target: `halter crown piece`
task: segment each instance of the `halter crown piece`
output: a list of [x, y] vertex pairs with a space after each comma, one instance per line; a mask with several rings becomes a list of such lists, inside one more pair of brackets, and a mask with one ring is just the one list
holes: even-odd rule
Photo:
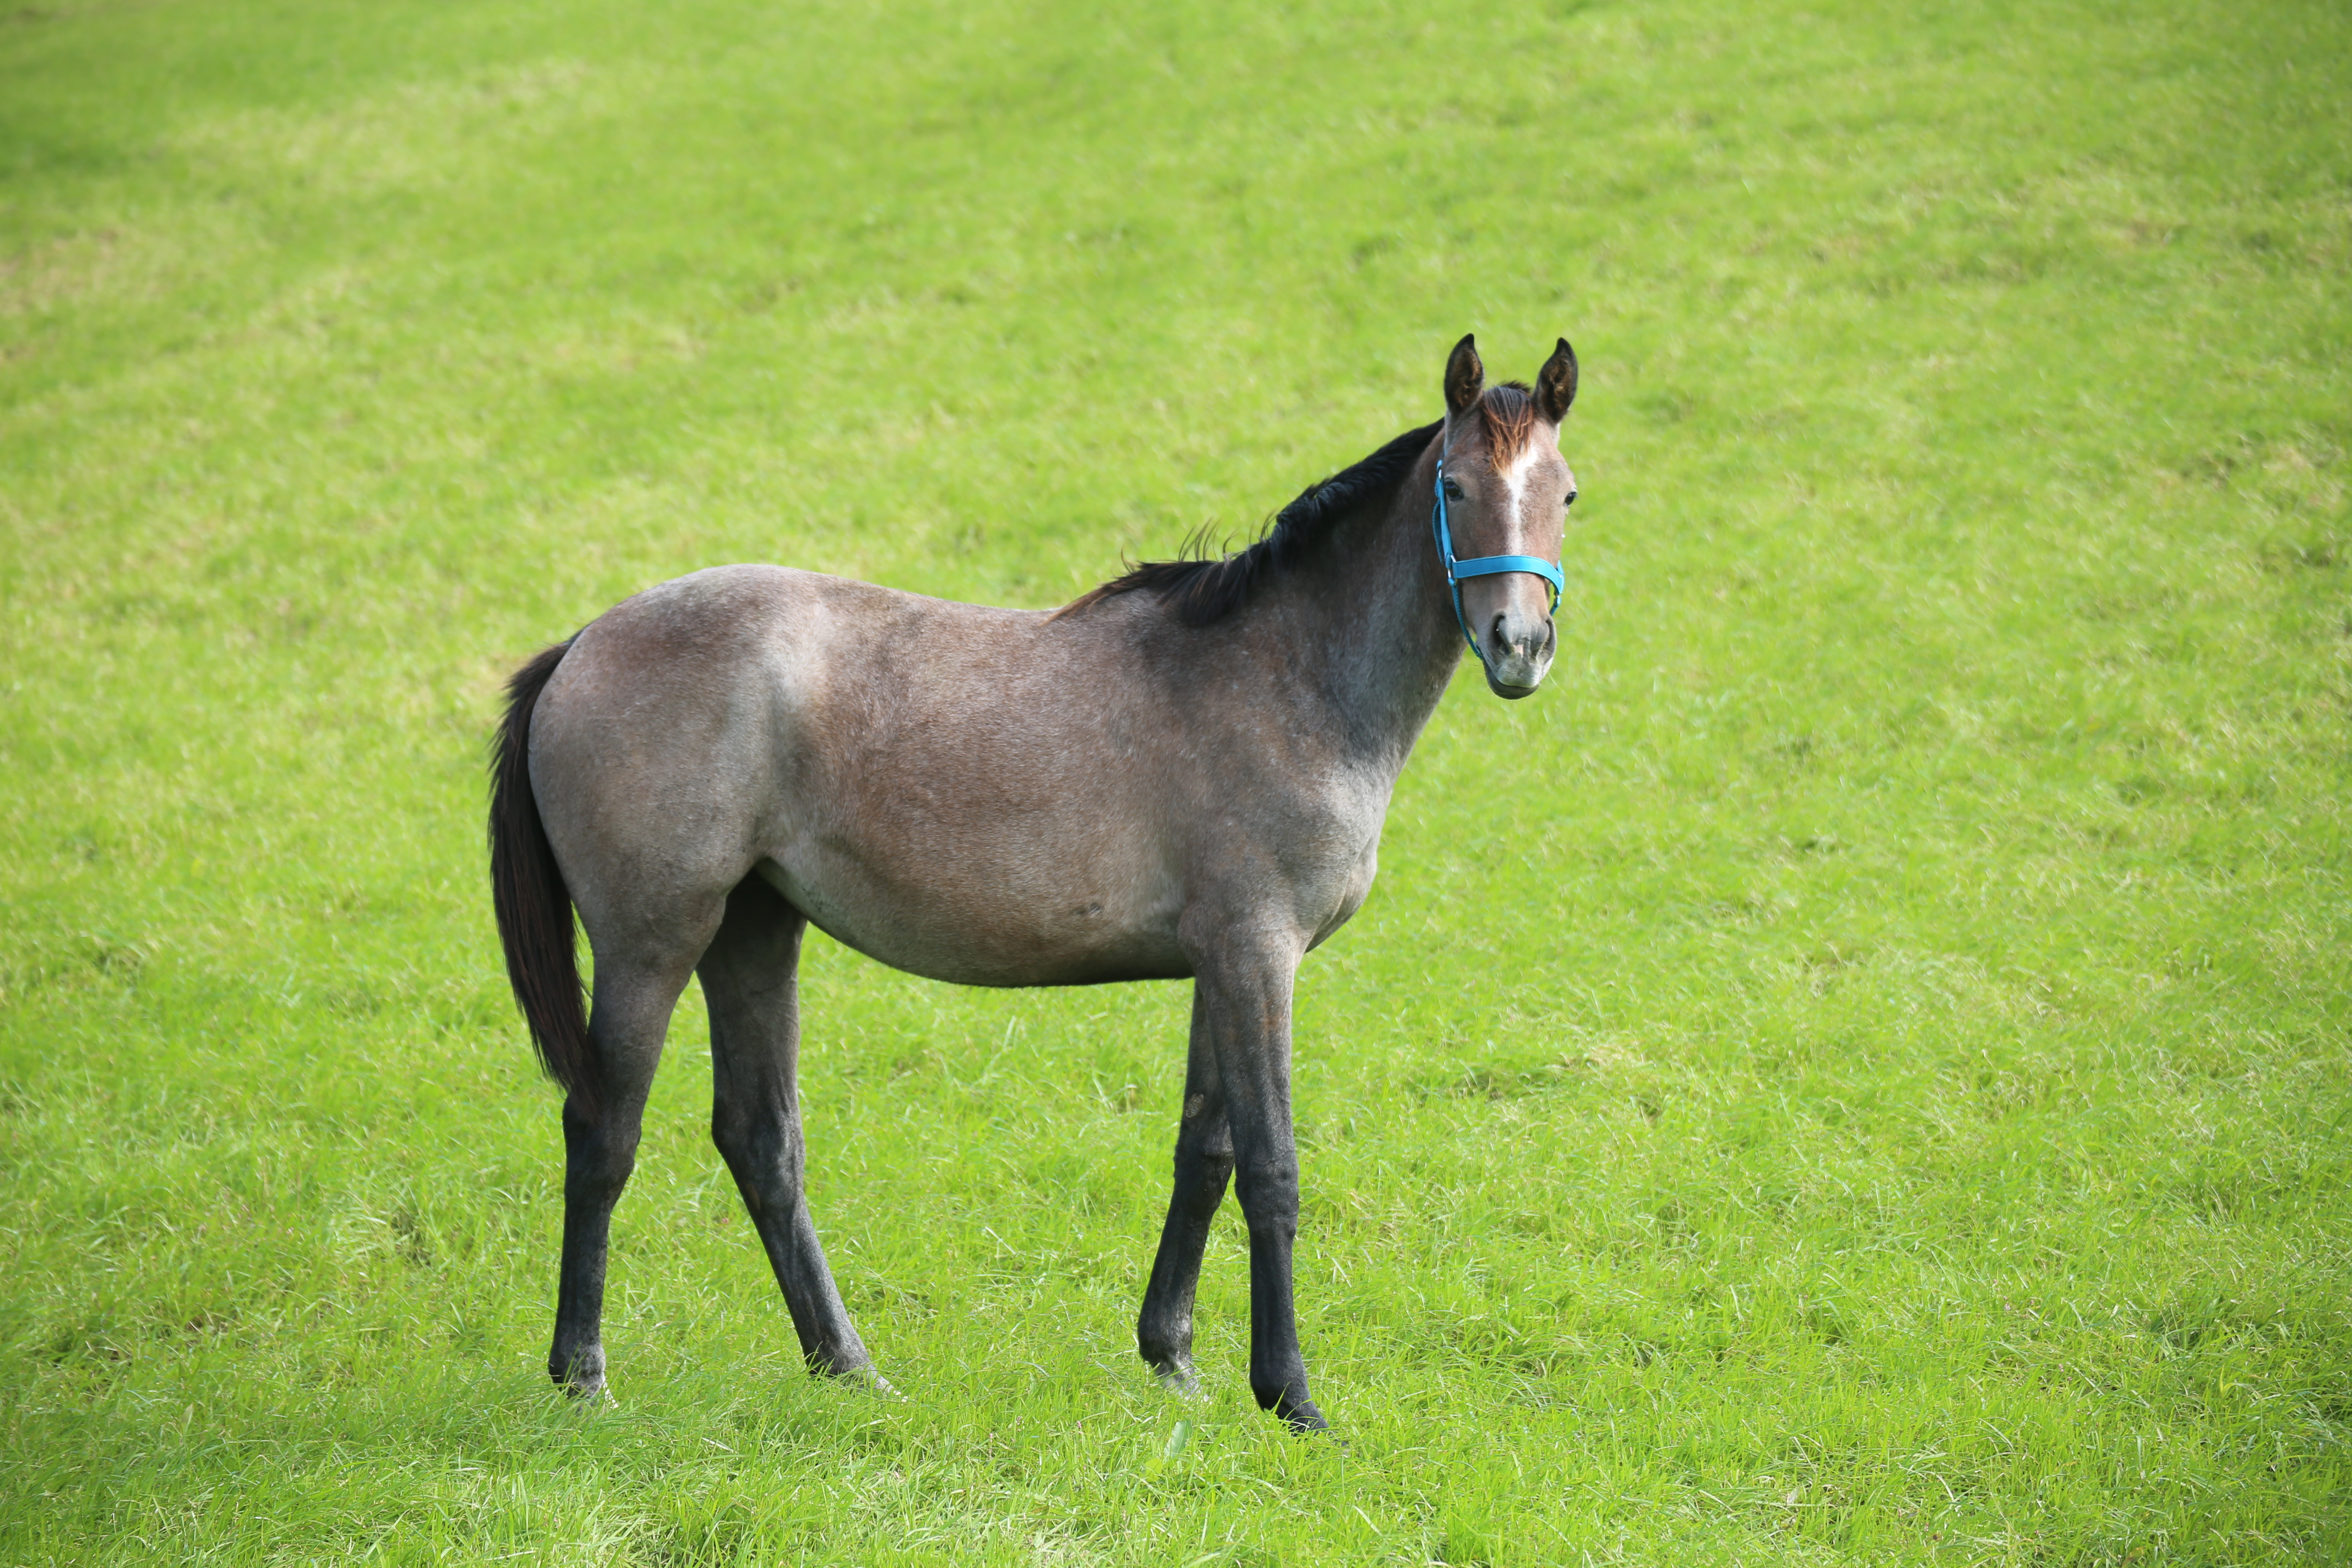
[[1562, 566], [1528, 554], [1506, 554], [1457, 561], [1453, 552], [1447, 517], [1444, 472], [1453, 421], [1449, 417], [1434, 481], [1434, 503], [1432, 519], [1433, 534], [1457, 621], [1468, 647], [1492, 679], [1491, 665], [1468, 627], [1462, 605], [1462, 579], [1517, 572], [1536, 575], [1547, 582], [1551, 589], [1549, 614], [1556, 614], [1565, 581]]

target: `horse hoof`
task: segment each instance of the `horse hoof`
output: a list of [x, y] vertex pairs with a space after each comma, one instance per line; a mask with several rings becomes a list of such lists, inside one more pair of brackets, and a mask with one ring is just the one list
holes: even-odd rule
[[1187, 1401], [1199, 1402], [1205, 1398], [1192, 1365], [1188, 1359], [1166, 1363], [1155, 1369], [1155, 1378], [1161, 1389], [1172, 1395]]
[[861, 1388], [880, 1397], [903, 1402], [906, 1396], [886, 1379], [871, 1363], [838, 1369], [829, 1373], [833, 1380], [849, 1386]]
[[1329, 1424], [1311, 1401], [1302, 1400], [1295, 1402], [1285, 1399], [1277, 1403], [1276, 1412], [1294, 1434], [1304, 1435], [1324, 1434], [1329, 1431]]

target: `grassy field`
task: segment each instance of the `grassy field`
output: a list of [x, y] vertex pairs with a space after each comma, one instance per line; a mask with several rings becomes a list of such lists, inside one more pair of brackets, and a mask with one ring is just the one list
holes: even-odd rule
[[[2352, 1558], [2352, 20], [2332, 1], [1893, 8], [1831, 4], [1082, 7], [922, 0], [607, 5], [589, 0], [58, 2], [0, 20], [0, 1556], [14, 1562], [2275, 1563]], [[502, 984], [480, 852], [483, 743], [505, 672], [635, 588], [722, 561], [777, 560], [957, 597], [1046, 606], [1201, 528], [1238, 542], [1303, 485], [1434, 414], [1444, 350], [1474, 329], [1494, 375], [1528, 375], [1561, 331], [1583, 356], [1561, 660], [1542, 697], [1506, 707], [1465, 677], [1402, 783], [1371, 904], [1301, 975], [1302, 1333], [1338, 1442], [1292, 1440], [1249, 1405], [1242, 1231], [1230, 1206], [1210, 1250], [1191, 1439], [1131, 1352], [1182, 1076], [1182, 986], [976, 994], [892, 974], [814, 939], [807, 1000], [813, 1200], [853, 1310], [902, 1402], [814, 1384], [706, 1130], [710, 1064], [689, 992], [614, 1236], [612, 1408], [570, 1409], [545, 1381], [559, 1217], [560, 1130]]]

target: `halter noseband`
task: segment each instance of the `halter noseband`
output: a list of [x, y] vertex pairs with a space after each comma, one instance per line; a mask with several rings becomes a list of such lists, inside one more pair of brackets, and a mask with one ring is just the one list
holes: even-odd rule
[[1450, 448], [1451, 421], [1449, 417], [1435, 476], [1432, 528], [1439, 559], [1445, 574], [1450, 599], [1466, 644], [1492, 679], [1492, 666], [1467, 625], [1462, 604], [1461, 581], [1466, 578], [1523, 572], [1542, 578], [1550, 586], [1549, 614], [1556, 614], [1565, 581], [1562, 566], [1528, 554], [1507, 554], [1457, 561], [1453, 552], [1447, 517], [1444, 468]]

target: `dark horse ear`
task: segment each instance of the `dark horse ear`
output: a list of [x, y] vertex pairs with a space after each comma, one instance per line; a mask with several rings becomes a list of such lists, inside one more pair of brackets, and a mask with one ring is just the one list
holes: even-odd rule
[[1474, 334], [1466, 334], [1453, 349], [1444, 372], [1444, 391], [1449, 415], [1459, 416], [1476, 402], [1483, 389], [1483, 364], [1475, 349]]
[[1579, 375], [1576, 355], [1566, 339], [1558, 340], [1555, 352], [1543, 366], [1537, 378], [1536, 399], [1538, 413], [1547, 422], [1557, 425], [1564, 418], [1576, 395]]

